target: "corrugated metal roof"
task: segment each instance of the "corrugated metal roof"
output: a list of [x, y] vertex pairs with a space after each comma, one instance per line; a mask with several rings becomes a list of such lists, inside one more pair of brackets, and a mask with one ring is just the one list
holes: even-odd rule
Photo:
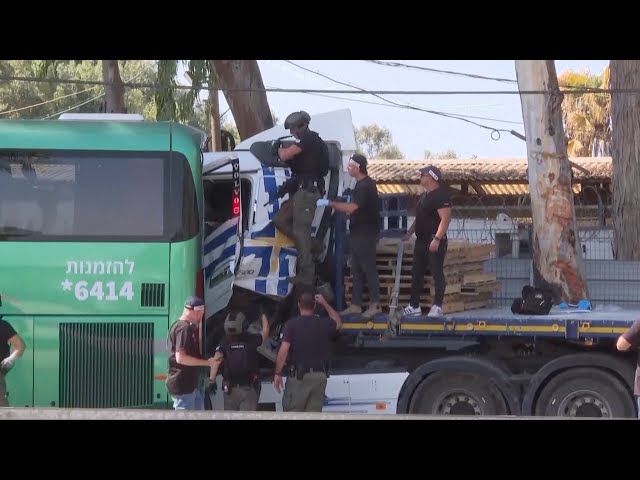
[[[520, 184], [516, 183], [508, 184], [492, 184], [482, 183], [481, 186], [484, 190], [486, 194], [491, 195], [525, 195], [529, 193], [529, 184]], [[580, 193], [581, 189], [580, 185], [574, 185], [573, 190], [574, 194]]]
[[420, 185], [414, 184], [391, 184], [377, 183], [377, 190], [379, 194], [419, 194], [423, 193], [424, 189]]
[[[481, 185], [486, 195], [513, 195], [517, 196], [529, 194], [529, 188], [528, 184], [518, 183], [504, 183], [496, 184], [482, 183]], [[377, 183], [377, 189], [380, 194], [409, 194], [418, 195], [423, 194], [424, 190], [419, 184], [399, 183]], [[577, 183], [573, 188], [574, 193], [577, 194], [581, 192], [581, 186]]]
[[[417, 182], [419, 178], [419, 169], [431, 164], [438, 166], [441, 170], [446, 181], [451, 182], [461, 181], [502, 182], [527, 182], [527, 169], [528, 163], [526, 158], [515, 158], [511, 159], [437, 160], [432, 161], [424, 160], [386, 160], [376, 159], [370, 160], [367, 167], [370, 176], [378, 182], [400, 183], [405, 182]], [[581, 157], [569, 159], [574, 163], [587, 170], [589, 174], [575, 168], [573, 170], [574, 178], [578, 180], [588, 179], [599, 180], [611, 179], [612, 173], [612, 163], [610, 157]]]

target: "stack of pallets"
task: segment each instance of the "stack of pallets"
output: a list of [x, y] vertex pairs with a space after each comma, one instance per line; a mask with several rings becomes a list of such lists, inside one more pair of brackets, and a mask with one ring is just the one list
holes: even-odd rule
[[[490, 258], [496, 246], [489, 244], [479, 244], [465, 241], [449, 240], [444, 270], [446, 285], [443, 312], [448, 313], [487, 307], [499, 285], [494, 272], [484, 272], [484, 262]], [[383, 310], [387, 313], [395, 282], [398, 245], [401, 239], [383, 239], [378, 243], [376, 262], [380, 286], [380, 303]], [[403, 258], [400, 274], [400, 284], [398, 300], [399, 309], [409, 303], [412, 278], [411, 273], [413, 261], [413, 241], [405, 242]], [[429, 271], [427, 272], [421, 297], [421, 305], [424, 310], [430, 308], [434, 293], [434, 283]], [[350, 304], [353, 284], [349, 268], [345, 281], [345, 299], [348, 306]], [[368, 302], [368, 292], [365, 281], [363, 300], [365, 306]]]

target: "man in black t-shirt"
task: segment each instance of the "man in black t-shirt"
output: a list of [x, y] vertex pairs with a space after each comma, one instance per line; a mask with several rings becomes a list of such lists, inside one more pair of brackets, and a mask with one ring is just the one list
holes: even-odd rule
[[[341, 318], [321, 294], [316, 294], [314, 289], [308, 286], [302, 286], [298, 302], [300, 315], [286, 322], [281, 335], [281, 344], [277, 355], [274, 378], [274, 388], [280, 394], [283, 382], [282, 375], [286, 365], [286, 382], [282, 402], [283, 411], [302, 411], [321, 412], [323, 408], [331, 350], [331, 345], [342, 325]], [[328, 312], [329, 318], [314, 314], [316, 302]]]
[[278, 148], [278, 156], [280, 160], [290, 165], [293, 179], [295, 183], [293, 192], [289, 192], [291, 207], [280, 208], [273, 219], [273, 223], [280, 231], [294, 240], [297, 253], [297, 275], [293, 282], [309, 285], [314, 285], [315, 275], [315, 268], [312, 251], [319, 248], [318, 242], [312, 234], [312, 224], [316, 210], [316, 201], [325, 194], [325, 178], [329, 168], [329, 153], [326, 144], [317, 133], [309, 129], [310, 117], [308, 113], [301, 111], [290, 114], [285, 121], [285, 128], [289, 129], [291, 134], [300, 141], [290, 146]]
[[[348, 172], [357, 182], [352, 192], [350, 202], [340, 202], [321, 199], [317, 203], [318, 207], [327, 205], [350, 216], [351, 269], [352, 273], [353, 288], [351, 305], [340, 313], [341, 315], [360, 314], [366, 318], [371, 318], [381, 311], [379, 303], [380, 298], [378, 273], [376, 266], [376, 249], [379, 237], [380, 227], [380, 210], [379, 197], [375, 181], [368, 176], [366, 158], [360, 154], [354, 154], [348, 161]], [[362, 303], [364, 279], [366, 279], [370, 297], [369, 308], [362, 314]]]
[[[636, 320], [619, 338], [616, 346], [618, 351], [626, 351], [632, 348], [638, 349], [640, 346], [640, 320]], [[634, 395], [636, 396], [638, 412], [638, 417], [640, 420], [640, 350], [638, 350], [637, 356], [634, 389]]]
[[432, 165], [420, 170], [420, 183], [426, 191], [420, 198], [416, 207], [416, 215], [413, 223], [402, 240], [409, 240], [415, 231], [416, 237], [412, 269], [412, 283], [410, 303], [404, 310], [404, 315], [414, 315], [421, 314], [420, 299], [423, 289], [427, 265], [435, 284], [435, 294], [428, 316], [443, 316], [442, 308], [446, 286], [446, 282], [444, 274], [444, 264], [448, 243], [446, 233], [451, 220], [451, 202], [447, 187], [442, 184], [442, 174], [438, 168]]
[[204, 300], [194, 296], [187, 299], [182, 315], [170, 328], [167, 340], [167, 346], [169, 351], [168, 368], [168, 375], [165, 383], [168, 391], [174, 402], [174, 409], [189, 410], [204, 410], [204, 397], [198, 386], [198, 367], [213, 367], [221, 361], [212, 357], [207, 360], [201, 358], [197, 338], [197, 332], [204, 314]]
[[[22, 355], [25, 349], [25, 345], [22, 339], [16, 332], [13, 327], [0, 316], [0, 407], [9, 407], [8, 396], [5, 378], [16, 362]], [[13, 346], [13, 352], [10, 351]]]

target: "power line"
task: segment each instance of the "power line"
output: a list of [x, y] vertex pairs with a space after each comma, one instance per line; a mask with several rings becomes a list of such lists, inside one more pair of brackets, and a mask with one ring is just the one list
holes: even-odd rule
[[[572, 88], [567, 90], [562, 89], [552, 92], [545, 90], [528, 90], [524, 91], [516, 90], [432, 90], [362, 90], [316, 89], [282, 88], [273, 87], [269, 88], [224, 88], [203, 86], [194, 89], [199, 91], [220, 92], [256, 92], [279, 93], [318, 93], [364, 95], [532, 95], [536, 94], [545, 95], [552, 93], [559, 93], [575, 95], [590, 93], [616, 94], [621, 93], [640, 93], [640, 88], [624, 89], [611, 89], [584, 87]], [[16, 81], [50, 83], [106, 86], [115, 84], [115, 82], [45, 78], [41, 78], [14, 76], [0, 76], [0, 81]], [[143, 83], [127, 82], [122, 85], [127, 88], [148, 89], [155, 89], [160, 90], [168, 87], [157, 83]], [[184, 90], [190, 90], [194, 87], [186, 85], [172, 85], [171, 89]]]
[[[376, 102], [365, 100], [342, 97], [324, 94], [314, 93], [308, 93], [311, 95], [347, 101], [363, 103], [385, 107], [392, 108], [399, 108], [406, 109], [406, 107], [387, 104], [387, 103]], [[518, 124], [522, 126], [523, 122], [510, 121], [506, 120], [502, 120], [485, 117], [466, 115], [464, 117], [470, 118], [488, 120], [496, 122], [512, 124]]]
[[105, 93], [101, 93], [82, 102], [78, 104], [72, 106], [65, 109], [46, 116], [41, 119], [45, 120], [61, 114], [65, 113], [92, 102], [105, 95]]
[[[101, 93], [91, 98], [73, 106], [46, 116], [41, 119], [45, 120], [58, 115], [65, 113], [92, 102], [106, 95], [106, 91]], [[129, 81], [133, 80], [139, 77], [145, 73], [142, 71], [130, 78]], [[92, 87], [83, 91], [77, 93], [80, 93], [97, 88], [98, 87]], [[155, 62], [154, 66], [157, 66], [158, 62]]]
[[95, 87], [91, 87], [80, 91], [52, 98], [52, 99], [35, 104], [24, 107], [14, 109], [6, 111], [0, 112], [0, 116], [18, 112], [47, 104], [66, 98], [84, 93], [98, 88], [96, 85]]
[[[492, 138], [497, 141], [500, 137], [500, 131], [511, 133], [512, 131], [497, 128], [481, 124], [477, 122], [468, 119], [467, 116], [447, 113], [423, 108], [411, 105], [398, 103], [383, 97], [377, 94], [369, 92], [371, 94], [390, 104], [398, 107], [420, 111], [436, 115], [460, 120], [477, 126], [492, 131]], [[294, 62], [285, 59], [285, 61], [303, 70], [313, 73], [336, 83], [349, 86], [362, 91], [367, 91], [360, 87], [337, 80], [325, 74], [320, 73], [299, 65]], [[494, 133], [497, 133], [497, 138], [494, 138]]]
[[436, 73], [468, 77], [476, 79], [489, 80], [508, 83], [517, 83], [517, 80], [505, 78], [484, 76], [476, 74], [472, 74], [461, 72], [451, 71], [419, 66], [407, 64], [399, 62], [394, 62], [374, 60], [365, 60], [363, 61], [380, 65], [394, 67], [398, 67], [410, 69], [414, 69]]

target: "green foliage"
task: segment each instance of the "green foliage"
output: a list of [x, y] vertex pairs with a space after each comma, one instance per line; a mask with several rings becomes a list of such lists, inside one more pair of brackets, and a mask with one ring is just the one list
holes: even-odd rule
[[[29, 119], [56, 118], [59, 113], [66, 111], [81, 113], [100, 113], [104, 92], [103, 86], [89, 85], [11, 81], [0, 83], [0, 119], [20, 118]], [[0, 74], [10, 76], [50, 78], [97, 81], [102, 81], [102, 61], [92, 60], [85, 61], [37, 60], [0, 60]], [[153, 89], [125, 89], [125, 103], [129, 113], [139, 113], [144, 115], [146, 119], [154, 120], [156, 116]], [[120, 61], [120, 68], [123, 81], [133, 81], [141, 83], [155, 83], [157, 79], [154, 62], [145, 60]]]
[[160, 121], [167, 120], [173, 120], [177, 118], [177, 105], [175, 99], [176, 85], [177, 85], [175, 77], [177, 72], [178, 60], [158, 60], [157, 78], [161, 88], [155, 92], [155, 102], [157, 111], [156, 115], [156, 119]]
[[358, 147], [368, 159], [384, 158], [389, 159], [402, 159], [404, 156], [398, 147], [392, 143], [392, 136], [389, 129], [385, 127], [381, 127], [375, 123], [367, 126], [362, 126], [356, 129], [356, 139]]

